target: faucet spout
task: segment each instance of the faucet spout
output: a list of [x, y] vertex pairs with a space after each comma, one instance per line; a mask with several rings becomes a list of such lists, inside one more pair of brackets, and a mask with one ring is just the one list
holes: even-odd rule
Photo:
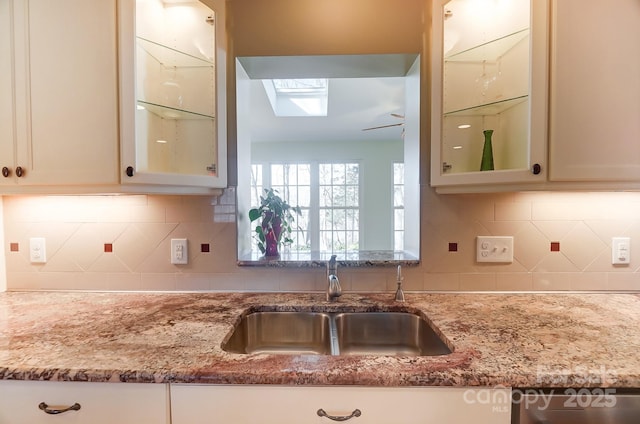
[[327, 265], [327, 272], [328, 286], [326, 296], [328, 301], [332, 302], [337, 300], [338, 297], [341, 296], [342, 292], [341, 288], [337, 274], [337, 264], [336, 255], [332, 255]]
[[398, 302], [405, 302], [405, 297], [404, 293], [402, 289], [402, 282], [404, 278], [402, 275], [401, 267], [402, 266], [398, 265], [397, 270], [397, 289], [395, 295], [395, 301]]

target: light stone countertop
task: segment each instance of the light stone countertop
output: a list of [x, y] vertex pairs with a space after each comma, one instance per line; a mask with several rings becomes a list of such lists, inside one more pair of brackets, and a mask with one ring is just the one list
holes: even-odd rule
[[[446, 294], [406, 293], [407, 303], [399, 304], [392, 301], [393, 294], [345, 294], [337, 303], [327, 304], [322, 293], [182, 293], [9, 292], [0, 294], [0, 379], [181, 383], [316, 385], [407, 386], [610, 387], [640, 388], [640, 296], [633, 294]], [[311, 310], [323, 309], [356, 311], [397, 310], [424, 314], [455, 349], [450, 355], [423, 357], [233, 354], [222, 351], [221, 345], [243, 313], [256, 310]]]

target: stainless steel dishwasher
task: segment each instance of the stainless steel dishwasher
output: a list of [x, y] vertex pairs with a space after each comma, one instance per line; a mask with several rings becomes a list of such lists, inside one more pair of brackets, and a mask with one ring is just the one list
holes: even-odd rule
[[582, 388], [580, 389], [556, 389], [542, 390], [536, 389], [514, 390], [512, 414], [512, 424], [640, 424], [640, 390], [628, 390], [596, 388]]

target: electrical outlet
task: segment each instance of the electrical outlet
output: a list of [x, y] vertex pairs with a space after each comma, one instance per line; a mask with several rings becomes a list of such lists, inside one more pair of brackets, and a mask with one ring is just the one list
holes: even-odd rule
[[630, 264], [630, 237], [613, 237], [611, 246], [612, 254], [612, 264], [616, 265], [625, 264]]
[[187, 239], [171, 239], [171, 264], [188, 264], [188, 247]]
[[30, 261], [32, 263], [46, 263], [47, 259], [46, 258], [46, 242], [45, 238], [41, 237], [36, 237], [34, 238], [30, 238], [30, 247], [29, 245]]
[[477, 262], [506, 263], [513, 263], [513, 242], [514, 240], [512, 236], [478, 236], [476, 240], [477, 242], [476, 246]]

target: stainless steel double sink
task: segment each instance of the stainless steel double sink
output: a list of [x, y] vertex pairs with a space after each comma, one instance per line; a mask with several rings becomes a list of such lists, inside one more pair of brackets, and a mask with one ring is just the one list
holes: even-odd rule
[[268, 311], [249, 313], [242, 318], [222, 347], [226, 352], [244, 354], [260, 353], [279, 354], [357, 355], [403, 356], [429, 356], [450, 354], [452, 350], [442, 339], [427, 320], [417, 314], [406, 312], [291, 312]]

